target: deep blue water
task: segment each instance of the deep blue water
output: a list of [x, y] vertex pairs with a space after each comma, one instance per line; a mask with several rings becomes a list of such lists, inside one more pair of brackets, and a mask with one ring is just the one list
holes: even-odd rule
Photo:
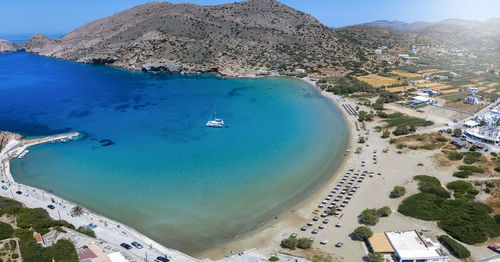
[[[42, 136], [77, 130], [85, 134], [82, 140], [64, 144], [47, 144], [33, 147], [25, 159], [12, 161], [13, 176], [20, 182], [53, 191], [54, 193], [135, 228], [163, 244], [193, 254], [231, 240], [237, 236], [254, 229], [297, 203], [327, 180], [342, 158], [346, 143], [347, 131], [341, 115], [335, 107], [314, 88], [301, 81], [283, 78], [245, 79], [226, 79], [210, 75], [170, 75], [128, 71], [105, 66], [86, 65], [23, 53], [0, 54], [0, 129], [16, 132], [29, 136]], [[218, 115], [231, 127], [219, 129], [209, 129], [204, 126], [215, 105]], [[109, 139], [115, 144], [103, 146]]]

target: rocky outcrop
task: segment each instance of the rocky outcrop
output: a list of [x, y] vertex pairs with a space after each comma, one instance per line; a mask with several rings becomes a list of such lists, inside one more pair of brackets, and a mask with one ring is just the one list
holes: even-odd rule
[[116, 14], [84, 25], [64, 36], [54, 40], [38, 35], [33, 36], [28, 42], [19, 46], [24, 50], [49, 56], [86, 63], [108, 64], [130, 69], [160, 72], [210, 72], [214, 71], [226, 72], [232, 75], [257, 73], [263, 69], [273, 71], [280, 70], [289, 71], [295, 68], [339, 68], [345, 65], [345, 61], [360, 62], [359, 55], [364, 49], [346, 40], [340, 41], [336, 33], [311, 16], [291, 8], [274, 0], [250, 0], [241, 2], [212, 6], [203, 6], [191, 4], [173, 4], [165, 2], [153, 2], [135, 7]]
[[0, 53], [7, 52], [13, 52], [18, 51], [18, 49], [14, 44], [9, 41], [5, 40], [0, 40]]
[[10, 132], [4, 131], [0, 131], [0, 152], [6, 146], [9, 141], [13, 139], [19, 140], [23, 137], [21, 135], [12, 133]]
[[19, 49], [28, 52], [34, 53], [38, 53], [42, 52], [45, 48], [49, 48], [49, 47], [53, 42], [54, 41], [49, 38], [41, 34], [35, 34], [30, 38], [28, 42], [21, 43], [17, 45]]

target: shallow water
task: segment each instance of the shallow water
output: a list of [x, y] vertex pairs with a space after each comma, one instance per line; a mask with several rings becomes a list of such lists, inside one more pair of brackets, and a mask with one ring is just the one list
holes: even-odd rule
[[[12, 164], [13, 175], [19, 182], [45, 189], [97, 212], [131, 226], [163, 244], [191, 254], [195, 254], [231, 240], [238, 236], [254, 229], [295, 204], [326, 181], [341, 161], [347, 140], [347, 130], [341, 115], [335, 107], [314, 88], [301, 81], [282, 78], [246, 79], [225, 79], [210, 75], [174, 75], [133, 72], [110, 67], [85, 65], [23, 53], [0, 54], [0, 128], [34, 137], [73, 131], [85, 133], [81, 140], [64, 144], [47, 144], [34, 147], [23, 160], [14, 160]], [[217, 129], [204, 126], [214, 108], [230, 127]]]

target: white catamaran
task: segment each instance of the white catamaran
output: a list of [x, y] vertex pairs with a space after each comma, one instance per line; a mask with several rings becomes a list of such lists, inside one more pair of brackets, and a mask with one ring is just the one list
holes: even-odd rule
[[217, 119], [216, 115], [216, 111], [214, 106], [214, 111], [212, 112], [214, 116], [214, 118], [212, 121], [212, 113], [209, 118], [209, 119], [206, 124], [206, 127], [211, 127], [220, 128], [224, 127], [224, 123], [223, 119]]

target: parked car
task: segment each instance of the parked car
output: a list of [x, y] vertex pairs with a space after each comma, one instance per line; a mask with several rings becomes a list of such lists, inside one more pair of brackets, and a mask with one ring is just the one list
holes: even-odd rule
[[295, 238], [298, 236], [296, 233], [292, 233], [290, 236], [290, 237]]
[[488, 245], [488, 248], [495, 252], [500, 253], [500, 247], [494, 244], [490, 244], [492, 245]]
[[141, 244], [135, 241], [131, 243], [132, 245], [139, 249], [142, 249], [143, 247]]
[[312, 234], [316, 234], [320, 231], [318, 229], [314, 229], [312, 232]]
[[320, 242], [320, 244], [325, 245], [328, 243], [328, 240], [324, 240]]
[[304, 225], [301, 229], [301, 231], [306, 231], [307, 229], [306, 225], [305, 227]]
[[334, 226], [338, 227], [341, 227], [341, 223], [338, 223]]
[[344, 244], [342, 242], [338, 242], [335, 246], [339, 248], [343, 246]]
[[93, 223], [91, 223], [88, 225], [92, 228], [96, 228], [98, 226]]
[[318, 221], [319, 219], [318, 215], [317, 217], [316, 215], [313, 219], [313, 221]]
[[158, 256], [156, 259], [162, 262], [168, 262], [171, 261], [167, 258], [162, 256]]
[[55, 209], [55, 206], [54, 206], [50, 204], [51, 205], [47, 205], [47, 208], [52, 209], [52, 210]]
[[307, 240], [311, 241], [315, 241], [315, 238], [313, 237], [311, 237]]
[[16, 194], [21, 195], [22, 195], [22, 192], [20, 191], [16, 191]]
[[7, 186], [3, 185], [1, 188], [4, 190], [7, 190], [8, 189]]
[[120, 246], [128, 250], [132, 249], [132, 246], [131, 246], [126, 243], [121, 243]]

